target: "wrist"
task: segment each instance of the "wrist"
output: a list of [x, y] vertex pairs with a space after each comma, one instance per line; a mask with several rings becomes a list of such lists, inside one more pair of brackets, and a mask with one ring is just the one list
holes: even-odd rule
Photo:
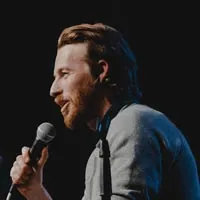
[[26, 195], [25, 195], [27, 200], [52, 200], [51, 196], [49, 194], [43, 185], [42, 185], [39, 187], [34, 189], [34, 191], [28, 191]]

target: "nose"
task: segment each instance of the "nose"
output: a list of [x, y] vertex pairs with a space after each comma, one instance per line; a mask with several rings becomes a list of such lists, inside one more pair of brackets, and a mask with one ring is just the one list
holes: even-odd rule
[[58, 80], [55, 79], [52, 84], [50, 90], [50, 96], [55, 97], [61, 92], [61, 88], [59, 84]]

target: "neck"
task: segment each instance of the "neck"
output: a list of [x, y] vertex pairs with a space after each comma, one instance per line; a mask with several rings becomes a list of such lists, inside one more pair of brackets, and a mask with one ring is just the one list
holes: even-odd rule
[[97, 125], [100, 119], [101, 121], [108, 110], [111, 106], [111, 105], [110, 101], [106, 98], [104, 98], [102, 102], [103, 103], [98, 104], [101, 106], [99, 106], [97, 115], [87, 122], [88, 127], [92, 130], [95, 131], [96, 131]]

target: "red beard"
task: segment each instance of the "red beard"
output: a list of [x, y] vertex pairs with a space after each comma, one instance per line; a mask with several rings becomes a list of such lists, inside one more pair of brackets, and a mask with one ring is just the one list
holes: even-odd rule
[[94, 82], [92, 83], [85, 84], [85, 86], [78, 89], [73, 93], [69, 102], [69, 104], [66, 108], [66, 114], [62, 115], [64, 116], [64, 122], [67, 128], [74, 129], [75, 129], [81, 124], [88, 121], [89, 120], [94, 116], [95, 116], [95, 106], [93, 105], [97, 104], [97, 101], [94, 99], [97, 99], [97, 94], [96, 85]]

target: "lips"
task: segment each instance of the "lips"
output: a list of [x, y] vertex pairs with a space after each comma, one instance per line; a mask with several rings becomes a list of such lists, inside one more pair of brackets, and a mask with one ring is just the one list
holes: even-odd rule
[[66, 100], [64, 100], [62, 95], [58, 95], [54, 100], [56, 104], [60, 107], [60, 110], [63, 115], [66, 114], [66, 109], [69, 104], [69, 100], [64, 99]]
[[66, 114], [66, 109], [69, 104], [68, 100], [67, 102], [63, 103], [65, 104], [62, 104], [61, 108], [61, 112], [62, 114]]

